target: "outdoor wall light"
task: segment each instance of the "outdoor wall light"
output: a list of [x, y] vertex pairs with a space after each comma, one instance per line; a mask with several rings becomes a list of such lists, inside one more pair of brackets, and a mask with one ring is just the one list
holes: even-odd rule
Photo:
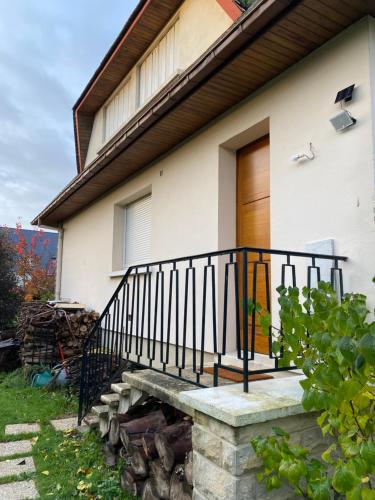
[[334, 117], [330, 119], [330, 121], [336, 131], [339, 132], [344, 130], [352, 126], [356, 123], [357, 120], [353, 117], [351, 115], [348, 110], [343, 110], [343, 111]]
[[315, 153], [314, 153], [312, 144], [310, 141], [309, 146], [309, 153], [297, 153], [293, 155], [290, 159], [294, 162], [297, 162], [301, 160], [313, 160], [315, 157]]
[[356, 123], [356, 119], [352, 116], [348, 110], [344, 109], [343, 104], [345, 102], [349, 102], [352, 100], [355, 84], [353, 84], [348, 87], [338, 92], [335, 100], [335, 104], [339, 103], [342, 110], [339, 114], [330, 119], [330, 121], [335, 130], [338, 132], [342, 131], [352, 126]]

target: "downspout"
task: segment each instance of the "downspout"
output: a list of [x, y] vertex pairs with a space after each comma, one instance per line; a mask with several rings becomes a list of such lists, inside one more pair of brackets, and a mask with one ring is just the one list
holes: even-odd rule
[[62, 265], [63, 246], [64, 234], [64, 229], [62, 225], [58, 229], [58, 241], [57, 252], [56, 271], [55, 294], [55, 300], [60, 302], [61, 298], [61, 287]]

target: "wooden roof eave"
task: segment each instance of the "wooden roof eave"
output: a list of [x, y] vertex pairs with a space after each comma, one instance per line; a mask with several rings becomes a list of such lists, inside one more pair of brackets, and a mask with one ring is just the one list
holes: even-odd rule
[[[107, 191], [172, 148], [200, 128], [290, 66], [364, 15], [375, 13], [375, 7], [365, 0], [340, 0], [342, 14], [334, 15], [330, 6], [335, 0], [268, 0], [260, 0], [235, 23], [191, 66], [168, 85], [119, 132], [103, 149], [98, 157], [69, 184], [32, 223], [55, 225], [69, 217]], [[288, 28], [291, 34], [288, 44], [279, 46], [266, 36], [278, 28], [278, 37]], [[319, 12], [319, 18], [324, 17], [326, 7], [329, 21], [326, 25], [326, 33], [322, 33], [313, 15], [306, 16], [306, 12]], [[257, 61], [268, 58], [271, 63], [268, 72], [264, 64], [256, 67]], [[291, 50], [290, 41], [298, 39], [299, 51]], [[316, 41], [303, 37], [307, 29]], [[272, 59], [273, 47], [277, 47], [277, 55]], [[255, 68], [252, 74], [251, 65]]]

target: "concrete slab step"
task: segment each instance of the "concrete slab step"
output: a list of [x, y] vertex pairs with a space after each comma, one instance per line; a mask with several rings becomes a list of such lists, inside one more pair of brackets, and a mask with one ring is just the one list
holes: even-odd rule
[[129, 384], [125, 383], [116, 383], [111, 385], [111, 390], [115, 393], [119, 394], [121, 396], [126, 395], [130, 393], [131, 386]]
[[109, 394], [105, 394], [101, 396], [101, 402], [111, 407], [112, 406], [117, 407], [119, 403], [120, 397], [120, 395], [116, 393], [111, 393]]
[[109, 407], [108, 405], [98, 405], [92, 407], [92, 412], [99, 417], [108, 417]]
[[21, 440], [19, 441], [12, 441], [8, 442], [0, 443], [0, 457], [5, 457], [10, 456], [21, 453], [31, 453], [32, 449], [32, 440]]
[[5, 460], [0, 462], [0, 478], [8, 476], [17, 476], [24, 473], [29, 472], [35, 472], [35, 467], [34, 462], [32, 457], [25, 457], [9, 460]]
[[88, 414], [90, 415], [86, 415], [83, 420], [84, 424], [85, 424], [91, 429], [96, 429], [99, 425], [99, 417], [96, 415]]
[[122, 381], [131, 385], [132, 389], [138, 389], [138, 391], [151, 395], [192, 416], [194, 415], [194, 410], [188, 405], [179, 400], [179, 396], [180, 392], [200, 389], [196, 385], [180, 380], [176, 379], [164, 374], [149, 369], [132, 372], [125, 371], [122, 375]]
[[0, 498], [8, 500], [28, 500], [40, 498], [37, 491], [35, 484], [33, 480], [26, 480], [24, 481], [18, 481], [4, 484], [0, 485]]

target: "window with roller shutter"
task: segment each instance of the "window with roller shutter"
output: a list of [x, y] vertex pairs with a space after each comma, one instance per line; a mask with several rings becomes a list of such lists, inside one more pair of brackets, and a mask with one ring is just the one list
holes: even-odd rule
[[131, 203], [125, 207], [125, 215], [124, 220], [125, 224], [124, 239], [124, 267], [127, 268], [133, 265], [138, 264], [146, 263], [150, 262], [151, 256], [151, 241], [152, 219], [152, 196], [150, 194], [142, 198]]
[[105, 142], [111, 137], [127, 122], [131, 115], [130, 88], [130, 79], [113, 97], [105, 107], [104, 110], [104, 134], [103, 141]]
[[176, 72], [178, 68], [178, 27], [179, 23], [177, 20], [173, 25], [154, 47], [141, 64], [139, 68], [139, 100], [138, 105], [141, 106], [165, 84]]

